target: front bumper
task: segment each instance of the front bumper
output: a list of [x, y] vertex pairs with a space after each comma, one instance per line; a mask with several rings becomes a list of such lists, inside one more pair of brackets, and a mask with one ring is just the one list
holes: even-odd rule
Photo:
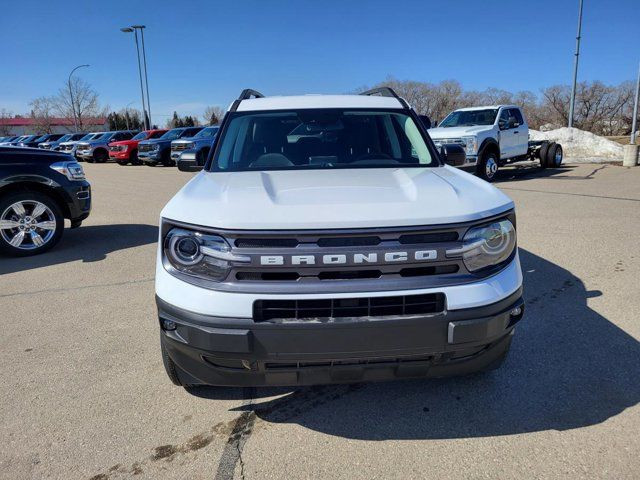
[[162, 159], [162, 155], [160, 151], [146, 151], [142, 152], [138, 151], [138, 159], [145, 163], [151, 163], [155, 164], [160, 163]]
[[59, 193], [65, 200], [71, 222], [75, 226], [79, 225], [82, 221], [88, 217], [91, 211], [92, 201], [92, 195], [90, 183], [87, 181], [73, 181], [59, 187]]
[[[175, 330], [161, 330], [161, 340], [169, 355], [179, 368], [179, 375], [184, 384], [203, 384], [233, 386], [295, 385], [386, 380], [417, 377], [435, 377], [466, 374], [486, 368], [501, 358], [509, 347], [515, 324], [522, 318], [524, 310], [521, 287], [516, 292], [491, 305], [460, 310], [449, 310], [438, 314], [425, 316], [362, 318], [326, 323], [298, 321], [294, 322], [256, 322], [252, 319], [213, 317], [180, 309], [156, 297], [161, 327], [167, 320], [175, 323]], [[519, 315], [511, 315], [516, 307], [520, 308]]]
[[119, 160], [129, 160], [130, 154], [131, 153], [127, 150], [128, 151], [119, 151], [117, 152], [113, 151], [109, 151], [109, 157], [110, 159]]

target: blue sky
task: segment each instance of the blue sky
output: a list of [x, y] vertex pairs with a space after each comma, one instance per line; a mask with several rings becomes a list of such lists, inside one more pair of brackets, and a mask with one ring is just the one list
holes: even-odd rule
[[[255, 0], [166, 2], [162, 1], [24, 1], [4, 2], [0, 14], [0, 42], [3, 52], [0, 80], [0, 106], [16, 113], [28, 112], [28, 103], [34, 97], [54, 94], [64, 83], [71, 68], [84, 62], [92, 65], [77, 72], [98, 91], [102, 102], [117, 110], [134, 101], [132, 108], [141, 106], [133, 37], [120, 32], [119, 27], [139, 23], [147, 25], [146, 38], [151, 101], [155, 122], [161, 125], [174, 109], [183, 114], [201, 114], [206, 105], [227, 106], [244, 87], [252, 87], [266, 94], [319, 93], [342, 93], [383, 80], [386, 76], [432, 82], [454, 78], [470, 89], [497, 88], [538, 92], [542, 86], [571, 82], [578, 0], [483, 1], [343, 0]], [[582, 49], [579, 79], [616, 83], [635, 78], [640, 58], [640, 7], [637, 0], [585, 0]]]

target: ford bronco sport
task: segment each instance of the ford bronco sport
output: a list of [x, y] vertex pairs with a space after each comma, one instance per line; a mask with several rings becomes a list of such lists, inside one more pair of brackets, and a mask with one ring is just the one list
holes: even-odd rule
[[[156, 292], [163, 362], [168, 376], [176, 385], [302, 385], [456, 375], [496, 368], [508, 353], [516, 324], [523, 318], [522, 275], [517, 250], [514, 202], [490, 184], [448, 164], [464, 164], [464, 152], [461, 146], [444, 144], [438, 151], [414, 110], [388, 87], [353, 95], [265, 97], [253, 90], [244, 90], [228, 111], [203, 169], [162, 210], [156, 273]], [[197, 162], [178, 160], [179, 170], [197, 170]]]

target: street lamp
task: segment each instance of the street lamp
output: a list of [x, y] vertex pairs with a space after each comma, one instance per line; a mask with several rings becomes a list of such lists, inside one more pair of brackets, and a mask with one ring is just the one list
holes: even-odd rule
[[[150, 130], [150, 108], [148, 88], [148, 84], [146, 66], [146, 53], [144, 47], [143, 29], [146, 27], [142, 25], [135, 25], [128, 27], [124, 27], [119, 30], [125, 33], [134, 33], [137, 55], [139, 74], [140, 85], [145, 128]], [[145, 100], [145, 95], [142, 77], [142, 70], [138, 37], [138, 30], [140, 30], [142, 39], [144, 64], [145, 77], [146, 91], [147, 89], [146, 103]]]
[[88, 67], [91, 65], [87, 64], [82, 64], [84, 65], [79, 65], [74, 68], [70, 73], [68, 79], [68, 85], [70, 97], [71, 107], [72, 105], [72, 111], [74, 123], [74, 131], [77, 132], [78, 130], [77, 119], [76, 115], [72, 89], [71, 84], [71, 77], [74, 72], [78, 69], [84, 67]]
[[129, 121], [129, 115], [128, 110], [130, 105], [131, 105], [136, 102], [134, 101], [130, 102], [125, 106], [125, 118], [127, 126], [127, 130], [130, 130]]

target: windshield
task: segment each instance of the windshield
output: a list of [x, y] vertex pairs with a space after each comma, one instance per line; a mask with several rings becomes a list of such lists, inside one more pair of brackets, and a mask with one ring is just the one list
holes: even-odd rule
[[439, 126], [444, 128], [448, 127], [465, 126], [488, 125], [493, 125], [498, 111], [497, 109], [484, 109], [486, 110], [459, 111], [455, 111], [451, 113], [441, 122]]
[[160, 138], [163, 134], [164, 136], [165, 131], [156, 131], [154, 132], [147, 138], [151, 139]]
[[215, 136], [215, 135], [218, 131], [219, 127], [208, 127], [203, 129], [194, 136], [194, 138], [206, 138]]
[[131, 139], [134, 140], [142, 140], [148, 137], [146, 132], [141, 132], [137, 134]]
[[39, 137], [35, 136], [37, 137], [31, 141], [35, 142], [42, 142], [46, 141], [49, 137], [49, 135], [43, 135]]
[[437, 160], [433, 159], [422, 135], [412, 118], [403, 111], [393, 110], [386, 111], [327, 109], [304, 110], [264, 113], [253, 112], [235, 113], [225, 128], [211, 168], [213, 171], [284, 170], [347, 168], [388, 168], [438, 166]]
[[173, 140], [179, 138], [179, 137], [183, 131], [183, 129], [172, 129], [163, 134], [160, 138], [166, 140]]
[[84, 141], [93, 139], [97, 134], [93, 133], [89, 133], [91, 134], [87, 134], [81, 138], [80, 137], [80, 141]]
[[61, 143], [68, 140], [72, 138], [74, 136], [71, 134], [67, 134], [65, 135], [64, 135], [60, 138], [57, 140]]

